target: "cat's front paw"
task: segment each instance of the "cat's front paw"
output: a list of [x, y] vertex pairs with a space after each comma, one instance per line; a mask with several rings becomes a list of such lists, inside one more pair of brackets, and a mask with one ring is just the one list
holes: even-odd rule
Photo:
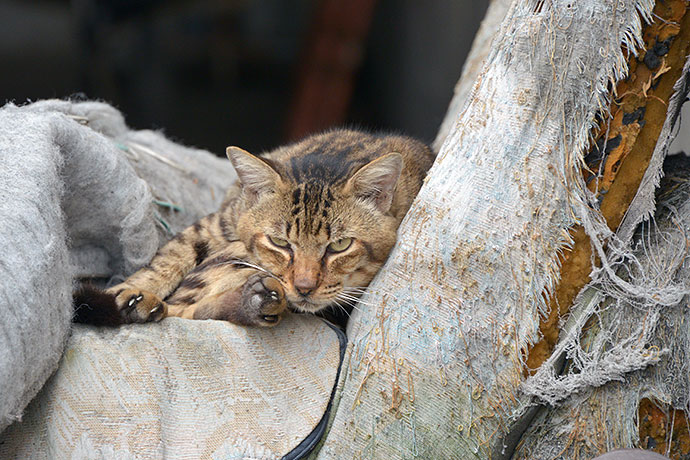
[[132, 289], [124, 289], [117, 294], [115, 299], [124, 323], [139, 323], [159, 321], [165, 317], [167, 313], [167, 307], [163, 301], [154, 294], [148, 291]]
[[244, 316], [256, 325], [269, 327], [274, 326], [280, 321], [282, 313], [287, 310], [287, 303], [284, 291], [280, 282], [273, 278], [262, 273], [258, 273], [249, 277], [243, 288], [241, 300], [242, 307], [244, 311]]

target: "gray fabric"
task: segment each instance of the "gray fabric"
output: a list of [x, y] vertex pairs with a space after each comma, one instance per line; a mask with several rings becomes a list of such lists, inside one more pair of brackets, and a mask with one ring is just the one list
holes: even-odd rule
[[[119, 112], [106, 104], [94, 102], [74, 103], [67, 101], [50, 100], [19, 107], [9, 104], [0, 109], [0, 389], [0, 430], [20, 417], [23, 409], [55, 369], [69, 331], [72, 313], [71, 294], [74, 277], [95, 276], [115, 282], [146, 263], [168, 237], [218, 208], [228, 185], [236, 178], [230, 163], [206, 152], [175, 145], [156, 132], [128, 130]], [[154, 203], [153, 199], [179, 206], [179, 212]]]

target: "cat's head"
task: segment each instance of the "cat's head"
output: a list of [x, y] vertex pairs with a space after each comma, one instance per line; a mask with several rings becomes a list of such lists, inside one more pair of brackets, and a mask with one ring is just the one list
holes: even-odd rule
[[373, 159], [317, 155], [296, 157], [293, 161], [276, 162], [256, 157], [236, 147], [231, 147], [226, 151], [240, 178], [245, 209], [237, 221], [237, 235], [245, 244], [254, 261], [278, 277], [282, 283], [289, 301], [298, 311], [315, 312], [332, 305], [345, 304], [367, 286], [386, 259], [396, 239], [398, 220], [390, 211], [396, 185], [404, 164], [401, 154], [391, 152]]

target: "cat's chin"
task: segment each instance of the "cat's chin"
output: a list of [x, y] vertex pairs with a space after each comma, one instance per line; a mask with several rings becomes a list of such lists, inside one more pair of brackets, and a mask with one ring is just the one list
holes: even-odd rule
[[322, 310], [328, 306], [328, 304], [322, 304], [314, 302], [307, 300], [302, 300], [294, 302], [290, 302], [291, 309], [297, 312], [304, 313], [316, 313]]

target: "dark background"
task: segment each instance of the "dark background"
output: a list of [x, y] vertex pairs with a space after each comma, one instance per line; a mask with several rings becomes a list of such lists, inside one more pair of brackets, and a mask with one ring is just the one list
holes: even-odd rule
[[130, 127], [160, 129], [175, 141], [223, 154], [226, 145], [238, 145], [257, 153], [309, 132], [335, 124], [405, 133], [431, 142], [441, 122], [473, 38], [489, 1], [469, 0], [168, 0], [0, 0], [0, 104], [10, 101], [19, 104], [43, 98], [87, 98], [108, 101], [124, 112]]

